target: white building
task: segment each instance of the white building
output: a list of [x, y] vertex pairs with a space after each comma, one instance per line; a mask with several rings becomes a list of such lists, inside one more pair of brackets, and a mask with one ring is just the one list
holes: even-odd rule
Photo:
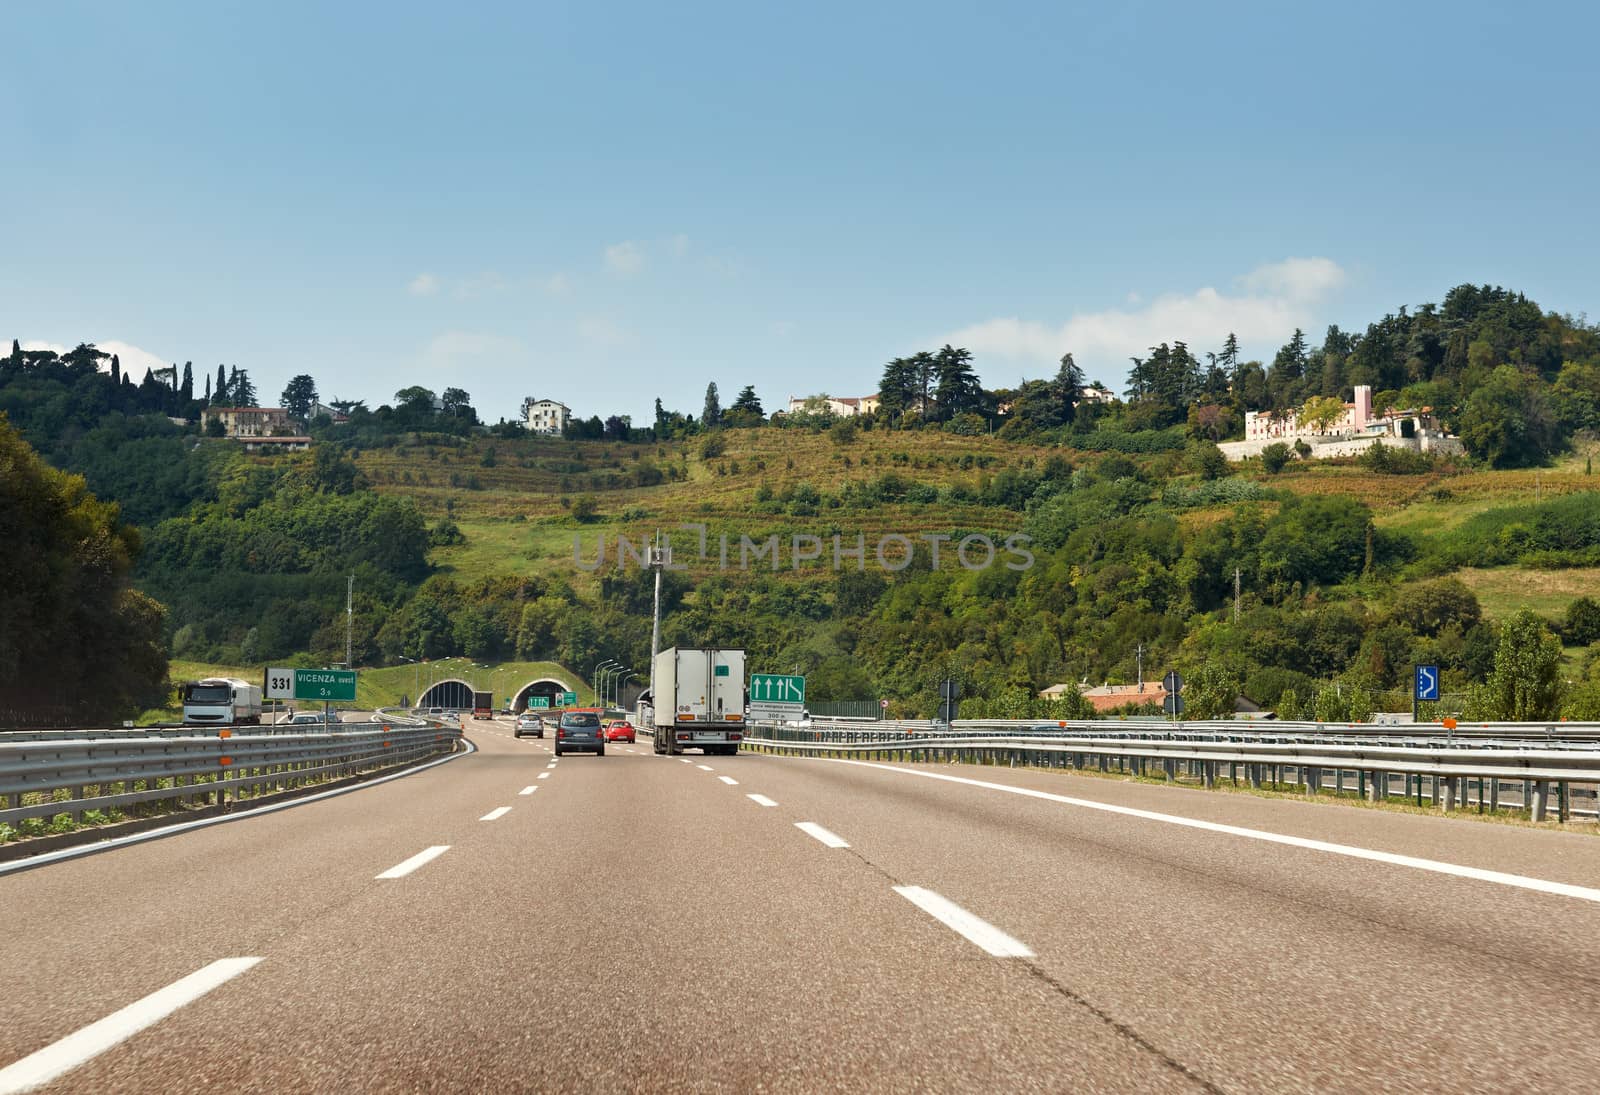
[[1352, 402], [1345, 403], [1342, 415], [1323, 426], [1316, 424], [1299, 425], [1296, 411], [1278, 418], [1266, 412], [1246, 412], [1244, 441], [1220, 443], [1219, 447], [1229, 460], [1240, 460], [1259, 455], [1263, 449], [1276, 442], [1293, 444], [1303, 440], [1312, 447], [1308, 459], [1359, 455], [1376, 443], [1414, 451], [1459, 454], [1465, 451], [1459, 439], [1447, 433], [1431, 408], [1390, 409], [1374, 414], [1371, 388], [1367, 385], [1356, 385]]
[[553, 436], [562, 436], [571, 415], [570, 408], [556, 400], [528, 398], [523, 401], [522, 410], [524, 425], [530, 432]]
[[878, 394], [861, 397], [835, 397], [823, 395], [804, 397], [790, 397], [788, 404], [788, 413], [825, 413], [840, 417], [851, 417], [875, 414], [881, 405], [881, 400]]

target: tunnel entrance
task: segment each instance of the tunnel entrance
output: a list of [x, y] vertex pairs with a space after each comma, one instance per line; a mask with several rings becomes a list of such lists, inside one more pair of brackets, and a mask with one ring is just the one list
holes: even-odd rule
[[453, 679], [438, 682], [427, 689], [419, 700], [417, 706], [421, 708], [438, 707], [466, 711], [471, 711], [473, 707], [473, 691], [469, 683], [459, 680]]
[[[529, 683], [516, 693], [512, 702], [512, 712], [519, 713], [528, 708], [540, 709], [560, 707], [561, 693], [576, 690], [563, 681], [551, 678], [544, 678]], [[544, 701], [542, 704], [531, 701], [536, 697]]]

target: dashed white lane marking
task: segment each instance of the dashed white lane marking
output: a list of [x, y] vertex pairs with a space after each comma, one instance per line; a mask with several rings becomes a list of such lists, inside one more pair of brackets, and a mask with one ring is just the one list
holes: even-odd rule
[[695, 763], [691, 759], [687, 758], [681, 758], [681, 763], [690, 764]]
[[778, 803], [763, 795], [757, 794], [748, 794], [747, 797], [757, 804], [764, 807], [776, 807]]
[[849, 848], [849, 844], [831, 831], [813, 822], [796, 822], [795, 826], [830, 848]]
[[536, 777], [540, 780], [549, 778], [550, 772], [546, 771], [541, 773]]
[[511, 812], [512, 807], [508, 806], [502, 806], [494, 809], [479, 819], [481, 821], [495, 821]]
[[696, 766], [701, 770], [709, 772], [715, 770], [711, 767], [703, 764]]
[[448, 850], [450, 846], [432, 846], [374, 877], [378, 879], [390, 879], [399, 878], [411, 873]]
[[537, 785], [529, 785], [517, 793], [520, 795], [525, 796], [533, 794], [537, 789]]
[[896, 892], [988, 953], [997, 957], [1033, 957], [1033, 952], [1027, 946], [935, 892], [916, 886], [895, 886]]
[[926, 772], [869, 762], [824, 758], [829, 763], [853, 764], [909, 775], [963, 784], [1105, 812], [1250, 839], [1405, 867], [1409, 868], [1600, 903], [1600, 889], [1550, 881], [1508, 873], [1459, 865], [1428, 859], [1299, 837], [1071, 797], [1032, 789], [932, 772]]
[[237, 957], [219, 960], [0, 1070], [0, 1095], [25, 1092], [43, 1085], [91, 1059], [246, 971], [261, 961], [261, 957]]
[[717, 778], [729, 786], [738, 786], [738, 781], [730, 777], [724, 775]]

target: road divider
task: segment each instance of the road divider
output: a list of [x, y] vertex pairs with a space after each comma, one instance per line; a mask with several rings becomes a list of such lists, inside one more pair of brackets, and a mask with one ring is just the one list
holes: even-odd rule
[[795, 822], [796, 827], [830, 848], [841, 849], [850, 847], [849, 843], [822, 826], [810, 821]]
[[915, 886], [896, 886], [894, 891], [994, 957], [1033, 958], [1033, 951], [1021, 942], [934, 891]]
[[31, 1091], [74, 1069], [246, 971], [261, 961], [261, 957], [238, 957], [219, 960], [0, 1070], [0, 1095]]
[[449, 850], [450, 846], [432, 846], [375, 876], [376, 879], [396, 879], [408, 875]]

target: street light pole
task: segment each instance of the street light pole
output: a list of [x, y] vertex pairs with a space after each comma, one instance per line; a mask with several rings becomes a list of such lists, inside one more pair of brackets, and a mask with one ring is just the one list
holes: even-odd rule
[[628, 681], [639, 677], [638, 673], [630, 670], [618, 680], [613, 693], [613, 706], [620, 706], [620, 693], [621, 689]]
[[620, 666], [613, 659], [607, 658], [597, 665], [592, 675], [592, 682], [595, 688], [597, 698], [604, 707], [604, 681], [606, 672], [611, 668]]

